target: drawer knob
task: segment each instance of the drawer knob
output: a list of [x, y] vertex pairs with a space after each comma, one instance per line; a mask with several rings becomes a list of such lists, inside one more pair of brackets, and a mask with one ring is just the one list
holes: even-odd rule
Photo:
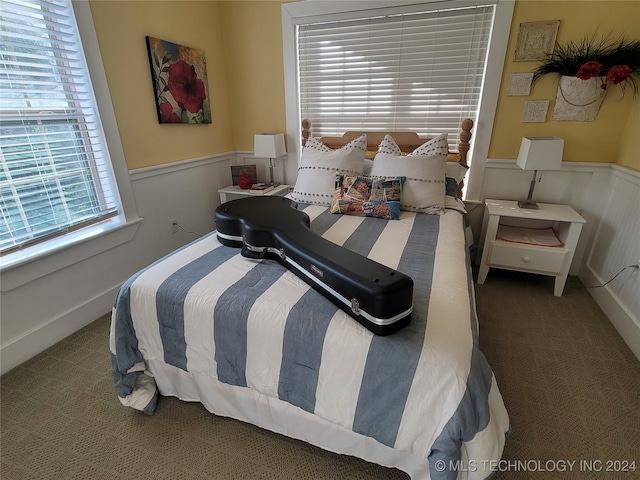
[[530, 262], [531, 259], [529, 258], [531, 257], [525, 256], [523, 257], [523, 261], [527, 263]]

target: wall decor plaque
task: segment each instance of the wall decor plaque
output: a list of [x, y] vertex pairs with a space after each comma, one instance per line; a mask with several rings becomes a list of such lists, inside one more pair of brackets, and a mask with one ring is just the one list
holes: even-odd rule
[[553, 52], [560, 23], [560, 20], [553, 21], [525, 22], [520, 24], [514, 61], [535, 61], [544, 60], [546, 55]]

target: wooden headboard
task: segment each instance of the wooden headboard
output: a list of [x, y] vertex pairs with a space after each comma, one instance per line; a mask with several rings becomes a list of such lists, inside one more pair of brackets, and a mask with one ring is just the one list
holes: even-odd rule
[[[387, 133], [391, 135], [403, 153], [410, 153], [433, 137], [421, 137], [414, 132], [403, 131], [399, 132], [346, 131], [341, 137], [321, 137], [320, 140], [330, 148], [335, 149], [343, 146], [363, 134], [367, 134], [367, 151], [375, 152], [384, 137]], [[459, 137], [458, 152], [450, 152], [450, 160], [467, 164], [467, 155], [470, 149], [471, 131], [474, 122], [470, 119], [464, 119], [461, 123], [461, 131]], [[307, 119], [302, 121], [302, 145], [306, 145], [306, 141], [311, 135], [311, 121]]]

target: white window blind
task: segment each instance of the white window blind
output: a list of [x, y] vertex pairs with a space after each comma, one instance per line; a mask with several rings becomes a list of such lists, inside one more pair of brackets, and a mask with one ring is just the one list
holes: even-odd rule
[[312, 121], [313, 136], [336, 135], [348, 130], [410, 130], [427, 135], [447, 133], [451, 149], [455, 151], [461, 122], [465, 118], [477, 119], [495, 5], [487, 5], [337, 21], [317, 22], [297, 26], [300, 116]]
[[100, 221], [118, 214], [120, 203], [87, 69], [72, 7], [68, 0], [1, 0], [0, 9], [0, 252], [5, 253]]

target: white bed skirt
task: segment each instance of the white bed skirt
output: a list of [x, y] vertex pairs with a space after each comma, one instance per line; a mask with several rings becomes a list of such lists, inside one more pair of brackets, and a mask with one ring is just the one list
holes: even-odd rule
[[[308, 412], [281, 400], [264, 395], [249, 388], [228, 385], [211, 378], [187, 372], [158, 360], [146, 360], [148, 370], [154, 377], [161, 395], [176, 397], [184, 401], [200, 402], [208, 411], [216, 415], [237, 419], [286, 436], [300, 440], [335, 453], [354, 456], [369, 462], [404, 471], [414, 480], [429, 480], [429, 461], [386, 446], [375, 440], [326, 421]], [[506, 414], [496, 416], [496, 412], [505, 412], [503, 401], [493, 377], [489, 400], [491, 418], [488, 426], [469, 442], [463, 443], [461, 450], [462, 456], [458, 480], [472, 480], [488, 478], [491, 474], [489, 459], [499, 459], [504, 446], [504, 432], [508, 429], [509, 421]], [[492, 451], [488, 451], [480, 445], [493, 445]], [[481, 441], [488, 437], [496, 438], [494, 442]]]

